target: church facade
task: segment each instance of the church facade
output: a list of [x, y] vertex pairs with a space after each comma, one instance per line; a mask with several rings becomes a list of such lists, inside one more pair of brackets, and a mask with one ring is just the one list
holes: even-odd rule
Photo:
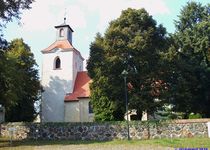
[[84, 59], [81, 54], [77, 49], [73, 47], [72, 41], [73, 35], [72, 37], [73, 29], [69, 25], [65, 24], [65, 23], [55, 27], [56, 31], [56, 41], [49, 46], [45, 49], [41, 51], [43, 55], [42, 70], [42, 78], [41, 83], [43, 87], [44, 92], [42, 93], [41, 112], [41, 121], [46, 122], [88, 122], [93, 121], [93, 115], [90, 103], [90, 92], [89, 85], [91, 81], [86, 71], [83, 71], [83, 63]]

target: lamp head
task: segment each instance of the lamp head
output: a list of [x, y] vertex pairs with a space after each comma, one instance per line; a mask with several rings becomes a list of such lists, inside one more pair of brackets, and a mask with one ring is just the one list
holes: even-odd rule
[[127, 77], [128, 73], [126, 70], [122, 70], [124, 71], [120, 74], [124, 76], [122, 77]]

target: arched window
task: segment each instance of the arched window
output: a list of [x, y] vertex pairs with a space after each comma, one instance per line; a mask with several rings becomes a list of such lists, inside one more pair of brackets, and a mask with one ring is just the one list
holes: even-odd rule
[[64, 37], [64, 29], [62, 29], [64, 28], [60, 29], [59, 34], [60, 37]]
[[89, 113], [93, 113], [93, 110], [91, 102], [88, 103]]
[[56, 57], [55, 60], [54, 65], [54, 69], [60, 69], [61, 67], [61, 62], [59, 57]]

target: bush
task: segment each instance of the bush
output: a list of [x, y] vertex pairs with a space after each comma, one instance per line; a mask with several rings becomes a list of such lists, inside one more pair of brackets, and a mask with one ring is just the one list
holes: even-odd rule
[[188, 118], [191, 119], [195, 119], [202, 118], [202, 115], [198, 113], [194, 114], [195, 113], [191, 113]]

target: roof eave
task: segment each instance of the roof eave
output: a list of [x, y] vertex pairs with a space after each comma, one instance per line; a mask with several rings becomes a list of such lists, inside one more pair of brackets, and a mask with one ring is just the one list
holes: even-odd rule
[[68, 25], [59, 25], [57, 26], [53, 26], [56, 28], [64, 27], [68, 27], [72, 32], [74, 32], [72, 28]]
[[78, 99], [89, 98], [91, 96], [80, 96], [82, 97], [77, 97]]
[[64, 102], [78, 102], [80, 100], [78, 99], [65, 99]]

